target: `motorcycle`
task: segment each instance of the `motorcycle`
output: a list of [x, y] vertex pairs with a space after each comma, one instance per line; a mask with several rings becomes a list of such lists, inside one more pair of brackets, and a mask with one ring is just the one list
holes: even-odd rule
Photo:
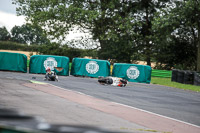
[[98, 82], [103, 85], [110, 85], [114, 86], [125, 87], [128, 83], [129, 82], [125, 79], [120, 78], [116, 77], [98, 77]]
[[47, 72], [44, 79], [46, 81], [57, 81], [58, 83], [58, 77], [55, 72], [51, 71], [52, 72]]

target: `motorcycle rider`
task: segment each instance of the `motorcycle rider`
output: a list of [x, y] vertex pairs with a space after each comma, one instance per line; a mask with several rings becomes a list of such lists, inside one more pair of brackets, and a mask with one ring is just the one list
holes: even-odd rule
[[46, 70], [45, 80], [55, 81], [55, 80], [59, 81], [58, 80], [56, 76], [56, 73], [54, 71], [50, 71], [52, 70], [48, 67]]
[[114, 86], [125, 87], [128, 83], [128, 81], [124, 79], [116, 77], [98, 77], [98, 82], [103, 85], [110, 85]]

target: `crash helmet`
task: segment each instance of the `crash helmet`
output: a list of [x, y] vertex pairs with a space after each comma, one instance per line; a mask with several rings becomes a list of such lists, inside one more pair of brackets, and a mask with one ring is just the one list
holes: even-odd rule
[[46, 72], [50, 72], [52, 70], [49, 68], [50, 67], [46, 68]]

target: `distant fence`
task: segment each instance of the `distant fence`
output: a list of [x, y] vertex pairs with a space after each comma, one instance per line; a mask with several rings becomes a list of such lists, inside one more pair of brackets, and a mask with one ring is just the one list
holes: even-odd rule
[[167, 78], [171, 78], [172, 74], [172, 71], [166, 70], [162, 70], [152, 69], [152, 71], [151, 76], [154, 77], [158, 77]]

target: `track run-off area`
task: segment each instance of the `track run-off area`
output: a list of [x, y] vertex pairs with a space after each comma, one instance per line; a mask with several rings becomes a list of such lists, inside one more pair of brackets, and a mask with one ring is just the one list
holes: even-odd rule
[[[91, 109], [99, 111], [99, 113], [105, 113], [129, 122], [138, 125], [143, 129], [145, 128], [145, 130], [138, 130], [133, 132], [152, 132], [187, 133], [200, 133], [200, 93], [196, 92], [189, 91], [168, 87], [157, 85], [149, 84], [133, 83], [129, 82], [129, 83], [126, 87], [122, 87], [106, 86], [99, 84], [96, 78], [92, 78], [68, 76], [59, 76], [59, 82], [47, 81], [43, 81], [44, 75], [40, 74], [33, 74], [12, 72], [0, 71], [0, 80], [10, 80], [10, 82], [17, 81], [24, 81], [19, 85], [37, 90], [46, 94], [49, 94]], [[132, 132], [131, 130], [125, 130], [127, 125], [129, 129], [131, 129], [131, 125], [126, 124], [118, 128], [122, 129], [126, 132]], [[1, 83], [0, 86], [2, 88], [6, 88], [6, 86]], [[104, 121], [102, 116], [98, 121]], [[52, 103], [51, 99], [45, 99]], [[121, 123], [124, 121], [115, 121]], [[55, 104], [59, 104], [59, 102]], [[1, 103], [1, 97], [0, 100]]]

